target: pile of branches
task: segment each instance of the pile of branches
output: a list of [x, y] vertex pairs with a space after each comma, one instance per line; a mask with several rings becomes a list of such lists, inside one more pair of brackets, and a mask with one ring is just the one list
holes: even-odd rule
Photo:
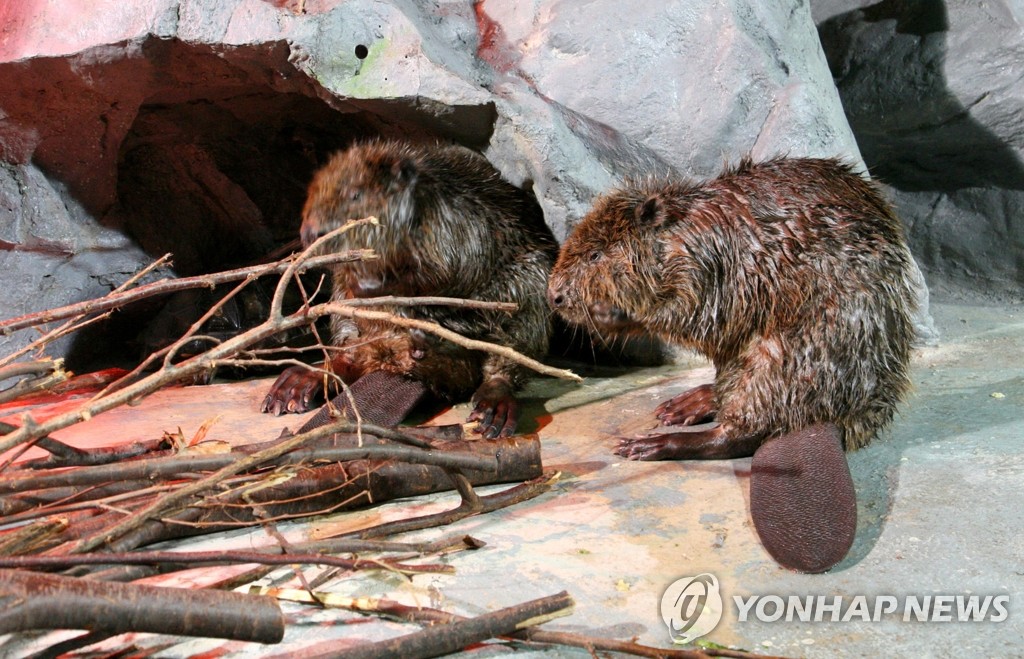
[[[498, 352], [549, 376], [576, 377], [569, 372], [550, 368], [504, 347], [468, 339], [432, 323], [396, 316], [380, 308], [424, 304], [514, 310], [513, 305], [441, 298], [374, 298], [312, 303], [299, 274], [334, 263], [375, 257], [368, 250], [313, 256], [332, 232], [300, 254], [271, 263], [215, 274], [139, 285], [140, 279], [168, 261], [164, 257], [106, 297], [0, 322], [3, 334], [65, 321], [23, 349], [0, 360], [0, 380], [21, 379], [0, 394], [0, 403], [67, 385], [68, 376], [59, 360], [23, 358], [139, 299], [194, 287], [236, 284], [182, 336], [72, 410], [37, 423], [28, 412], [15, 424], [0, 424], [0, 452], [10, 455], [0, 466], [0, 634], [53, 629], [82, 629], [81, 635], [43, 649], [38, 656], [57, 656], [126, 632], [147, 632], [273, 643], [281, 641], [286, 624], [276, 599], [304, 601], [425, 624], [425, 630], [383, 643], [360, 646], [352, 655], [438, 656], [498, 636], [513, 642], [559, 643], [652, 656], [746, 656], [726, 649], [666, 651], [620, 642], [542, 631], [535, 625], [571, 611], [573, 599], [564, 592], [467, 620], [438, 610], [408, 607], [386, 600], [345, 600], [316, 592], [315, 587], [340, 571], [383, 570], [405, 575], [451, 571], [450, 564], [422, 562], [447, 553], [478, 548], [484, 543], [469, 537], [445, 537], [425, 544], [386, 540], [397, 533], [440, 526], [527, 500], [549, 490], [557, 475], [542, 473], [538, 437], [527, 435], [498, 440], [464, 441], [461, 426], [397, 430], [346, 419], [256, 445], [206, 444], [168, 435], [152, 441], [85, 451], [54, 439], [53, 433], [139, 399], [173, 383], [198, 378], [222, 366], [287, 365], [299, 361], [267, 359], [260, 346], [271, 337], [332, 314], [352, 318], [372, 318], [429, 332], [470, 349]], [[275, 524], [450, 488], [459, 492], [460, 503], [451, 510], [392, 522], [317, 542], [288, 543]], [[225, 304], [258, 277], [279, 275], [266, 321], [225, 340], [201, 335], [202, 326]], [[161, 540], [261, 525], [275, 544], [248, 551], [151, 551], [143, 548]], [[189, 590], [139, 585], [131, 581], [199, 566], [230, 564], [255, 566], [206, 590]], [[283, 565], [291, 566], [304, 590], [245, 594], [224, 590], [256, 580]], [[294, 282], [306, 302], [294, 313], [283, 313], [284, 291]], [[480, 496], [473, 487], [497, 482], [516, 484], [495, 494]], [[328, 566], [327, 576], [311, 582], [298, 565]], [[212, 347], [181, 359], [182, 347], [199, 339]], [[14, 462], [31, 446], [47, 451], [46, 458]], [[353, 221], [338, 232], [375, 219]]]

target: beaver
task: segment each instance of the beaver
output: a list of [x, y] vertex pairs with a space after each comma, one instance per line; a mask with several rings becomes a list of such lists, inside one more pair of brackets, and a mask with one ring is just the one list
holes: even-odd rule
[[[359, 226], [332, 239], [326, 249], [336, 251], [371, 246], [378, 258], [333, 267], [333, 296], [338, 299], [386, 296], [440, 296], [517, 303], [515, 313], [440, 306], [390, 307], [396, 315], [433, 321], [464, 336], [505, 345], [531, 357], [540, 357], [547, 351], [550, 329], [550, 312], [545, 301], [547, 278], [559, 248], [534, 197], [504, 180], [483, 155], [453, 144], [417, 144], [389, 139], [357, 143], [333, 156], [312, 180], [304, 207], [300, 234], [305, 246], [351, 219], [377, 216], [380, 224]], [[335, 317], [332, 326], [333, 341], [340, 349], [327, 366], [348, 383], [369, 372], [384, 371], [421, 381], [429, 392], [451, 402], [472, 396], [475, 406], [469, 418], [486, 437], [507, 436], [515, 430], [518, 408], [513, 394], [526, 377], [521, 366], [504, 357], [463, 349], [420, 332], [411, 332], [388, 323]], [[306, 411], [323, 387], [322, 377], [309, 369], [294, 366], [280, 375], [263, 402], [262, 411], [275, 413]]]
[[685, 392], [661, 404], [654, 412], [663, 425], [713, 425], [621, 440], [615, 453], [633, 460], [724, 459], [754, 455], [751, 479], [752, 518], [765, 547], [782, 565], [809, 572], [824, 571], [846, 556], [856, 529], [856, 497], [843, 451], [862, 447], [889, 422], [910, 385], [908, 370], [914, 336], [912, 262], [898, 219], [875, 183], [837, 159], [778, 158], [756, 163], [748, 157], [716, 178], [702, 182], [656, 179], [633, 181], [599, 199], [564, 243], [548, 284], [548, 303], [566, 319], [605, 334], [626, 335], [648, 332], [707, 356], [717, 369], [714, 382]]

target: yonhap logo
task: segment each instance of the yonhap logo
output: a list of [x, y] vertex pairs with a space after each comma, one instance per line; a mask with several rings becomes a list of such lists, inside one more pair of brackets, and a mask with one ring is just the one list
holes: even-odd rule
[[722, 616], [723, 602], [719, 590], [718, 580], [712, 574], [705, 573], [692, 577], [683, 577], [670, 584], [661, 598], [661, 614], [674, 643], [686, 644], [711, 632], [720, 621]]

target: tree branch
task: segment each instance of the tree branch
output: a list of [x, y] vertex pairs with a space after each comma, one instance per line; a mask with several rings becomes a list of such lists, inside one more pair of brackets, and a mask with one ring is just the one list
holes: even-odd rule
[[248, 563], [273, 566], [300, 564], [324, 565], [352, 570], [384, 569], [404, 574], [431, 573], [454, 573], [454, 569], [447, 565], [410, 565], [387, 559], [349, 559], [323, 554], [291, 553], [274, 553], [254, 551], [220, 551], [198, 552], [145, 551], [139, 552], [99, 553], [69, 556], [0, 556], [0, 568], [11, 568], [32, 570], [49, 569], [64, 569], [87, 565], [144, 565], [169, 564], [180, 570], [198, 566], [225, 565]]
[[[542, 623], [554, 618], [571, 614], [574, 602], [566, 591], [553, 595], [475, 617], [454, 621], [449, 624], [432, 626], [415, 633], [393, 639], [346, 648], [343, 655], [347, 659], [373, 659], [384, 656], [409, 658], [432, 657], [456, 652], [466, 647], [492, 638], [509, 635], [525, 627]], [[334, 658], [340, 656], [336, 651], [311, 656], [315, 659]]]
[[37, 629], [81, 629], [114, 633], [145, 632], [192, 636], [204, 636], [269, 643], [279, 642], [283, 638], [285, 620], [277, 604], [270, 599], [217, 591], [182, 589], [112, 583], [11, 570], [0, 570], [0, 600], [6, 605], [0, 609], [0, 634]]

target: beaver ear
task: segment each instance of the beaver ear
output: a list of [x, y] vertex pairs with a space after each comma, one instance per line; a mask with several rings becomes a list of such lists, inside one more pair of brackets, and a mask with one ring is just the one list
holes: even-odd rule
[[408, 158], [402, 158], [397, 159], [393, 162], [390, 169], [391, 183], [394, 189], [402, 189], [410, 187], [414, 184], [418, 177], [418, 171], [415, 162]]
[[663, 205], [661, 199], [656, 195], [652, 195], [640, 204], [635, 207], [635, 219], [638, 224], [645, 225], [655, 225], [660, 224], [662, 216]]
[[414, 161], [410, 158], [402, 157], [395, 160], [391, 165], [389, 172], [388, 191], [391, 197], [389, 204], [390, 209], [388, 218], [394, 227], [406, 230], [412, 227], [416, 219], [416, 210], [414, 188], [419, 176], [419, 171]]

